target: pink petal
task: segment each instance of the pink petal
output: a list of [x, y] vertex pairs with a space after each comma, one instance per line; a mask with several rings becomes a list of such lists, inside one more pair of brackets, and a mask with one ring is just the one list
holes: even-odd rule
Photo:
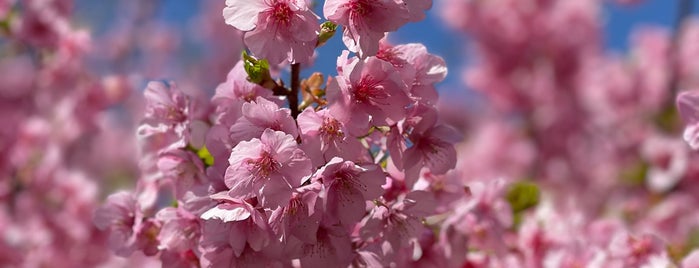
[[225, 5], [228, 6], [223, 9], [223, 16], [226, 23], [235, 27], [242, 31], [249, 31], [253, 29], [258, 21], [258, 15], [266, 8], [265, 1], [259, 0], [226, 0]]

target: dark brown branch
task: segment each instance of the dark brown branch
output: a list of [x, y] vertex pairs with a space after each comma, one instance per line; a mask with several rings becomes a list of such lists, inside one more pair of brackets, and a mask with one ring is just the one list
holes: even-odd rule
[[291, 65], [291, 90], [287, 96], [290, 110], [291, 110], [291, 115], [295, 120], [300, 112], [299, 109], [299, 103], [298, 98], [300, 87], [300, 63], [295, 63]]

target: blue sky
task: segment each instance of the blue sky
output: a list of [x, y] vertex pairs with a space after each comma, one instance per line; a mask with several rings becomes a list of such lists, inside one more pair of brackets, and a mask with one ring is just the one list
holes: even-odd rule
[[[652, 25], [669, 28], [673, 27], [677, 14], [678, 3], [682, 0], [644, 0], [642, 4], [631, 6], [622, 6], [608, 2], [604, 4], [603, 14], [605, 22], [605, 46], [612, 50], [622, 54], [627, 48], [628, 40], [634, 28]], [[462, 88], [458, 74], [467, 60], [466, 50], [467, 42], [464, 36], [457, 34], [444, 26], [438, 13], [438, 6], [442, 0], [435, 0], [435, 8], [429, 11], [426, 19], [420, 22], [408, 24], [389, 37], [395, 43], [421, 42], [425, 44], [431, 52], [446, 58], [451, 74], [443, 84], [441, 88]], [[160, 0], [162, 5], [158, 12], [158, 17], [173, 24], [185, 27], [189, 17], [197, 12], [195, 1], [169, 0]], [[305, 75], [317, 70], [327, 74], [335, 74], [335, 66], [336, 58], [344, 47], [339, 33], [318, 51], [319, 58], [313, 67], [303, 72]], [[114, 11], [114, 5], [102, 3], [97, 4], [91, 0], [76, 0], [78, 13], [90, 21], [97, 21], [103, 24], [107, 23], [102, 13]], [[322, 5], [318, 5], [316, 12], [322, 16]], [[105, 25], [95, 25], [95, 30], [99, 31]], [[224, 0], [220, 0], [223, 7]], [[111, 13], [111, 17], [117, 16]]]
[[[462, 35], [457, 34], [443, 24], [438, 13], [440, 0], [435, 0], [435, 7], [430, 11], [424, 21], [408, 24], [390, 36], [391, 41], [398, 43], [420, 42], [425, 44], [431, 52], [439, 55], [445, 58], [451, 73], [443, 83], [441, 88], [463, 88], [458, 74], [468, 60], [466, 53], [467, 39]], [[622, 53], [627, 50], [629, 37], [635, 28], [646, 26], [659, 26], [669, 28], [674, 27], [679, 0], [675, 1], [669, 0], [645, 0], [642, 4], [631, 6], [622, 6], [612, 3], [605, 3], [603, 12], [605, 27], [605, 46], [614, 52]], [[321, 58], [314, 67], [318, 70], [334, 70], [336, 53], [345, 47], [338, 36], [318, 51]], [[320, 9], [318, 14], [323, 14]]]

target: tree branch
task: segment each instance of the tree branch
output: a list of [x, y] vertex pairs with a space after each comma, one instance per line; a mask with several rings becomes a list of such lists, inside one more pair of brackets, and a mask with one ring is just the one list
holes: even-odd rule
[[300, 88], [300, 63], [295, 63], [291, 65], [291, 90], [287, 96], [292, 116], [295, 120], [300, 112], [299, 109], [298, 96]]

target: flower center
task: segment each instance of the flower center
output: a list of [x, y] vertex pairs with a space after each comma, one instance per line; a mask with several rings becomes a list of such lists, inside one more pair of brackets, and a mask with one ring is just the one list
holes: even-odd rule
[[379, 83], [375, 81], [369, 77], [369, 78], [362, 79], [356, 87], [353, 93], [354, 99], [359, 103], [380, 104], [385, 105], [389, 104], [384, 101], [390, 96], [384, 91], [383, 86], [379, 85]]
[[280, 164], [276, 161], [270, 153], [264, 150], [261, 155], [258, 159], [248, 159], [247, 162], [249, 171], [257, 178], [264, 178], [269, 176], [273, 172], [277, 171]]
[[290, 23], [293, 12], [289, 6], [288, 3], [282, 1], [278, 1], [273, 5], [272, 10], [272, 18], [277, 22], [282, 24], [287, 25]]
[[327, 117], [323, 119], [323, 123], [320, 129], [320, 133], [321, 135], [329, 140], [341, 139], [345, 136], [341, 129], [341, 125], [340, 122], [333, 118], [327, 118]]
[[639, 239], [636, 239], [632, 237], [629, 238], [629, 239], [631, 243], [632, 254], [634, 257], [641, 258], [648, 255], [653, 252], [652, 251], [652, 242], [647, 238], [643, 237]]
[[353, 1], [348, 4], [349, 6], [350, 11], [352, 15], [361, 16], [365, 15], [371, 11], [371, 6], [364, 0], [356, 0], [358, 1]]
[[303, 201], [300, 195], [294, 193], [291, 200], [290, 200], [288, 208], [288, 214], [291, 216], [295, 217], [295, 220], [300, 221], [303, 216], [305, 215], [305, 211], [309, 210], [308, 209], [306, 205]]
[[183, 111], [182, 111], [175, 107], [167, 107], [166, 110], [166, 116], [165, 114], [166, 119], [177, 122], [182, 122], [186, 120], [186, 115], [184, 115]]

